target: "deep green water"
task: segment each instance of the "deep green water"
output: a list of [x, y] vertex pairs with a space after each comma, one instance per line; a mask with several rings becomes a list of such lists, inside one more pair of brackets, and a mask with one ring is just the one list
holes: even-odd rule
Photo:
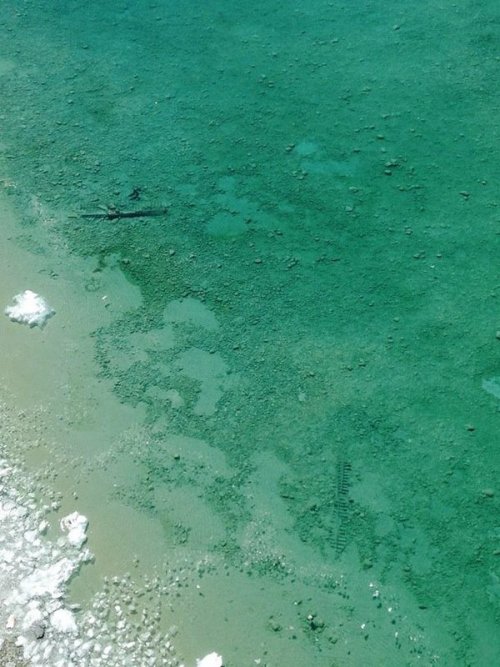
[[[292, 655], [319, 667], [429, 664], [487, 666], [499, 662], [500, 572], [498, 413], [500, 391], [498, 238], [500, 162], [498, 158], [500, 11], [495, 2], [254, 2], [26, 2], [2, 1], [0, 20], [0, 119], [3, 187], [24, 217], [17, 243], [35, 254], [39, 227], [48, 228], [54, 254], [63, 252], [95, 262], [78, 287], [84, 292], [100, 291], [100, 274], [117, 266], [143, 301], [96, 325], [91, 336], [98, 377], [122, 403], [136, 410], [148, 446], [121, 447], [134, 460], [133, 474], [108, 494], [161, 524], [166, 548], [213, 558], [210, 634], [232, 667], [253, 664], [247, 645], [255, 644], [273, 667], [289, 665]], [[112, 221], [79, 217], [103, 206], [124, 211], [168, 207], [168, 215]], [[244, 594], [217, 589], [222, 574], [262, 591], [247, 606]], [[240, 615], [250, 626], [238, 628], [242, 639], [230, 639]]]

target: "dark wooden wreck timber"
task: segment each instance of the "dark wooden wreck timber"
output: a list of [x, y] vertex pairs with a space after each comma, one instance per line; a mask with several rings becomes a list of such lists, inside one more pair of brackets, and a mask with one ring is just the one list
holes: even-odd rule
[[131, 218], [154, 217], [165, 216], [168, 212], [168, 208], [161, 208], [157, 209], [144, 209], [133, 211], [124, 211], [117, 209], [109, 209], [105, 212], [91, 213], [82, 213], [80, 217], [88, 219], [97, 219], [114, 220]]

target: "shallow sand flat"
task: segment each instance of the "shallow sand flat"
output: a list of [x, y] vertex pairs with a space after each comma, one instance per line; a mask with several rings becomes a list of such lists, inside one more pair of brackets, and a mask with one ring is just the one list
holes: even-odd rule
[[[0, 320], [1, 335], [13, 352], [1, 369], [5, 389], [4, 432], [17, 456], [29, 467], [40, 485], [51, 487], [54, 501], [53, 521], [77, 509], [90, 518], [89, 545], [96, 558], [72, 581], [72, 599], [86, 606], [109, 589], [102, 577], [117, 578], [119, 594], [131, 587], [139, 594], [136, 604], [154, 614], [164, 633], [173, 624], [179, 628], [175, 643], [188, 665], [213, 648], [249, 662], [262, 659], [275, 666], [296, 660], [321, 667], [329, 653], [329, 641], [337, 654], [364, 656], [366, 643], [361, 628], [365, 618], [371, 619], [373, 640], [387, 656], [400, 651], [385, 614], [373, 604], [370, 577], [355, 585], [357, 554], [351, 553], [354, 580], [347, 573], [351, 566], [324, 567], [315, 554], [294, 539], [285, 505], [278, 514], [275, 499], [279, 477], [287, 471], [279, 461], [258, 456], [255, 460], [256, 472], [245, 488], [252, 514], [236, 528], [244, 560], [238, 567], [226, 560], [218, 545], [224, 541], [224, 527], [203, 495], [215, 477], [230, 479], [235, 471], [209, 443], [176, 436], [163, 436], [161, 451], [173, 467], [179, 463], [192, 472], [194, 485], [156, 486], [154, 513], [132, 501], [135, 484], [146, 476], [145, 462], [157, 440], [143, 425], [145, 415], [139, 403], [135, 409], [119, 403], [105, 381], [97, 379], [91, 335], [102, 319], [107, 322], [130, 308], [141, 307], [137, 290], [126, 282], [117, 267], [99, 272], [99, 287], [90, 292], [82, 288], [94, 269], [90, 263], [54, 251], [46, 234], [41, 232], [37, 243], [45, 251], [35, 255], [15, 242], [19, 229], [14, 210], [4, 201], [2, 215], [11, 239], [4, 247], [2, 297], [6, 301], [28, 283], [49, 300], [57, 312], [43, 331]], [[429, 638], [416, 634], [417, 615], [408, 623], [405, 612], [397, 610], [406, 636], [405, 651], [430, 652]], [[344, 602], [355, 593], [353, 622], [348, 622]], [[163, 350], [161, 330], [146, 342]], [[184, 547], [181, 526], [190, 540]], [[103, 306], [102, 297], [108, 296], [110, 307]], [[204, 329], [207, 318], [195, 324]], [[167, 333], [167, 351], [172, 337]]]
[[[77, 607], [76, 616], [80, 637], [89, 635], [75, 665], [96, 666], [101, 664], [132, 665], [145, 658], [151, 641], [157, 662], [151, 664], [177, 665], [173, 646], [186, 635], [186, 629], [161, 635], [160, 608], [156, 602], [162, 600], [164, 607], [163, 617], [175, 618], [189, 628], [193, 645], [209, 646], [222, 627], [227, 634], [221, 641], [227, 650], [265, 660], [266, 664], [278, 667], [282, 660], [300, 660], [319, 667], [328, 658], [299, 640], [305, 622], [313, 632], [314, 623], [332, 622], [329, 615], [332, 599], [337, 603], [336, 619], [338, 632], [332, 636], [347, 661], [366, 660], [366, 635], [370, 634], [373, 649], [394, 660], [411, 648], [422, 657], [426, 640], [421, 634], [421, 626], [412, 628], [405, 611], [413, 607], [410, 599], [403, 601], [387, 587], [375, 585], [368, 573], [361, 578], [345, 569], [339, 580], [333, 581], [334, 573], [309, 563], [294, 572], [292, 581], [299, 580], [291, 587], [285, 587], [280, 580], [268, 581], [266, 585], [211, 558], [191, 552], [191, 558], [172, 552], [167, 565], [169, 572], [138, 585], [128, 576], [109, 579], [95, 596], [83, 596], [82, 609]], [[14, 490], [15, 479], [3, 474], [2, 496], [9, 495], [13, 520], [7, 529], [9, 536], [20, 530], [36, 533], [41, 516], [47, 516], [52, 540], [41, 536], [24, 541], [17, 557], [27, 576], [33, 571], [42, 571], [67, 552], [52, 545], [59, 532], [55, 513], [36, 505], [36, 497], [26, 499], [26, 490], [36, 487], [39, 498], [45, 489], [18, 468], [13, 471], [19, 481], [20, 489]], [[72, 644], [77, 641], [72, 632], [65, 632], [59, 640], [52, 630], [47, 629], [43, 647], [45, 653], [54, 642], [59, 642], [59, 653], [52, 651], [50, 661], [38, 658], [33, 664], [58, 664], [69, 665], [74, 656]], [[24, 623], [28, 654], [36, 656], [41, 649], [31, 638], [32, 622], [24, 622], [28, 609], [14, 603], [5, 609], [17, 623], [9, 634], [15, 636], [18, 625]], [[71, 605], [69, 599], [54, 606], [42, 596], [42, 615], [37, 622], [46, 625], [50, 614], [62, 604]], [[262, 635], [262, 642], [255, 644], [259, 629], [251, 626], [258, 618], [274, 636], [274, 642], [267, 642], [266, 631]], [[110, 647], [103, 658], [93, 651], [94, 642], [93, 625], [96, 639]], [[313, 611], [309, 593], [324, 579], [324, 593], [315, 596]], [[100, 625], [93, 619], [108, 619], [103, 638], [99, 633]], [[86, 564], [78, 578], [75, 590], [93, 564]], [[23, 525], [14, 515], [28, 506]], [[121, 651], [125, 641], [131, 641], [128, 659]], [[394, 639], [394, 626], [402, 633], [399, 642]], [[9, 586], [14, 589], [16, 576], [9, 579]], [[12, 499], [23, 498], [17, 509]], [[161, 646], [167, 646], [168, 650], [161, 659]], [[136, 614], [142, 631], [135, 629]], [[266, 558], [262, 551], [253, 558]], [[364, 617], [365, 631], [358, 623]], [[225, 604], [214, 604], [222, 599]]]
[[[56, 315], [43, 331], [14, 324], [5, 317], [0, 321], [1, 335], [12, 353], [2, 366], [2, 383], [5, 387], [4, 434], [11, 439], [11, 448], [32, 470], [41, 483], [53, 485], [57, 510], [52, 514], [55, 521], [77, 507], [92, 519], [91, 542], [96, 561], [83, 570], [73, 585], [75, 599], [91, 603], [94, 594], [102, 589], [102, 575], [110, 577], [132, 571], [137, 580], [157, 575], [174, 588], [176, 597], [184, 586], [194, 587], [198, 579], [197, 568], [207, 560], [205, 541], [201, 551], [175, 553], [164, 538], [171, 536], [171, 529], [149, 514], [140, 512], [112, 492], [128, 486], [142, 471], [131, 451], [123, 447], [122, 440], [130, 440], [132, 449], [148, 445], [147, 434], [134, 428], [143, 418], [142, 410], [126, 408], [96, 379], [90, 334], [103, 318], [120, 315], [115, 306], [125, 288], [130, 290], [121, 301], [127, 309], [141, 305], [134, 288], [123, 281], [113, 288], [114, 275], [103, 276], [101, 289], [88, 293], [80, 287], [92, 275], [89, 267], [64, 255], [52, 254], [49, 240], [43, 232], [37, 240], [44, 253], [35, 254], [19, 247], [14, 240], [20, 231], [14, 213], [7, 199], [2, 210], [3, 225], [12, 240], [3, 246], [2, 266], [6, 272], [0, 297], [6, 302], [29, 280], [54, 304]], [[234, 591], [226, 587], [223, 593], [216, 576], [213, 592], [220, 610], [217, 623], [200, 625], [200, 631], [193, 636], [190, 619], [195, 610], [187, 596], [185, 612], [184, 649], [192, 661], [214, 644], [213, 635], [224, 621], [224, 601], [236, 594], [245, 600], [247, 596], [240, 584]], [[231, 631], [235, 636], [225, 644], [239, 646], [258, 606], [256, 602], [249, 607], [250, 618], [243, 623], [243, 615], [232, 616]], [[182, 489], [176, 498], [173, 491], [172, 504], [178, 508], [172, 515], [171, 526], [187, 512], [197, 522]], [[204, 457], [199, 443], [190, 451], [186, 442], [173, 441], [171, 456], [180, 451], [197, 461]], [[167, 609], [173, 605], [168, 601], [163, 627], [175, 622], [176, 615]], [[258, 656], [262, 648], [253, 646], [254, 639], [250, 638], [245, 650]], [[199, 526], [204, 525], [208, 512], [201, 504]], [[158, 593], [147, 601], [155, 610], [160, 597]], [[111, 305], [108, 312], [101, 300], [106, 294]], [[197, 613], [200, 622], [207, 610], [204, 604]], [[58, 278], [47, 277], [49, 268]], [[224, 564], [219, 563], [225, 581]], [[175, 583], [177, 577], [181, 583], [179, 591]], [[211, 457], [209, 451], [205, 456], [206, 464]]]
[[[133, 410], [119, 403], [106, 386], [96, 376], [91, 333], [103, 319], [109, 319], [111, 307], [114, 318], [125, 310], [140, 306], [139, 292], [126, 282], [118, 269], [100, 273], [100, 289], [90, 292], [81, 288], [93, 275], [93, 267], [52, 250], [46, 237], [39, 242], [46, 243], [43, 253], [35, 254], [20, 248], [14, 240], [21, 230], [16, 226], [14, 213], [6, 201], [0, 210], [2, 225], [8, 240], [0, 249], [2, 273], [0, 300], [5, 304], [26, 285], [36, 285], [35, 289], [53, 302], [56, 314], [44, 330], [14, 324], [4, 315], [0, 320], [0, 337], [9, 353], [4, 356], [0, 370], [1, 384], [8, 388], [8, 398], [13, 410], [33, 412], [34, 407], [40, 414], [40, 419], [33, 415], [30, 421], [34, 431], [25, 435], [38, 444], [27, 453], [27, 461], [47, 468], [52, 476], [60, 476], [59, 486], [65, 497], [65, 508], [70, 508], [74, 494], [83, 494], [82, 503], [88, 503], [88, 511], [98, 507], [105, 513], [111, 480], [98, 461], [108, 456], [111, 447], [125, 431], [143, 417], [140, 409]], [[146, 521], [130, 511], [125, 521], [105, 521], [106, 549], [141, 531]], [[81, 477], [86, 465], [96, 469], [94, 484], [86, 478], [87, 489], [80, 489]], [[154, 552], [152, 536], [146, 553]], [[128, 466], [124, 457], [120, 463], [122, 468]], [[123, 559], [129, 558], [121, 550]], [[140, 538], [138, 544], [145, 544]]]

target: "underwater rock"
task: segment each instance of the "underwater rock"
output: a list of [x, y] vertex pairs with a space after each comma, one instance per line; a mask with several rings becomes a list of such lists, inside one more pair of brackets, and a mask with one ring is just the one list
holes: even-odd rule
[[29, 325], [31, 328], [37, 326], [43, 328], [49, 318], [53, 316], [55, 312], [48, 304], [43, 297], [30, 290], [25, 291], [13, 297], [13, 304], [5, 308], [5, 313], [11, 321]]

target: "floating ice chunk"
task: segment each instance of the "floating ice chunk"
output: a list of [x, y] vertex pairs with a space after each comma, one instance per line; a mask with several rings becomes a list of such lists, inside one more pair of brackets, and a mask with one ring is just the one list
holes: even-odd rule
[[61, 608], [53, 612], [50, 617], [50, 623], [55, 630], [62, 633], [75, 634], [79, 631], [73, 613], [67, 609]]
[[213, 652], [198, 660], [197, 661], [197, 667], [223, 667], [223, 660], [221, 656], [214, 652]]
[[77, 568], [77, 564], [67, 558], [63, 558], [58, 561], [50, 565], [41, 567], [35, 570], [21, 581], [18, 593], [13, 594], [17, 602], [24, 603], [34, 598], [47, 595], [55, 599], [63, 597], [62, 585], [66, 583]]
[[49, 318], [53, 316], [55, 312], [48, 304], [43, 297], [30, 290], [26, 290], [22, 293], [14, 296], [12, 305], [5, 308], [5, 314], [9, 317], [11, 321], [29, 325], [31, 327], [38, 326], [42, 329]]
[[86, 517], [75, 511], [60, 520], [60, 527], [63, 532], [69, 531], [67, 538], [69, 543], [79, 549], [85, 542], [87, 538], [86, 534], [86, 530], [88, 526], [88, 521]]

